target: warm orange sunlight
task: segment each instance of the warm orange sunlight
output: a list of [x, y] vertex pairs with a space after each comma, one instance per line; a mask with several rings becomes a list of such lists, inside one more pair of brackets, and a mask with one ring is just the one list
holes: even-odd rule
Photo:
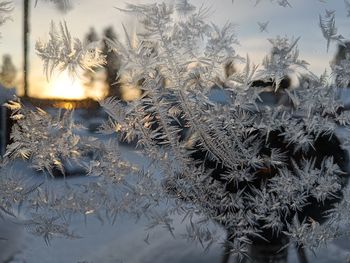
[[86, 98], [85, 89], [83, 85], [80, 80], [69, 75], [67, 71], [65, 71], [58, 74], [52, 78], [48, 84], [47, 88], [46, 88], [42, 90], [43, 94], [40, 94], [40, 97], [52, 98], [71, 99], [82, 99]]
[[48, 99], [57, 99], [80, 100], [90, 98], [98, 100], [104, 98], [107, 92], [107, 87], [105, 78], [105, 74], [103, 71], [94, 73], [93, 81], [88, 81], [84, 79], [84, 75], [75, 77], [70, 76], [67, 71], [63, 71], [52, 76], [48, 81], [40, 77], [34, 78], [31, 81], [31, 83], [36, 83], [36, 85], [31, 84], [30, 89], [30, 96], [35, 98]]

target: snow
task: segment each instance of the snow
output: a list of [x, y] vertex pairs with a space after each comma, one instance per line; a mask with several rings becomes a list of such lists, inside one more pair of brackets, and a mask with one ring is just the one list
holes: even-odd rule
[[[12, 224], [11, 229], [2, 224], [0, 231], [0, 236], [11, 236], [6, 247], [1, 245], [0, 255], [12, 253], [14, 257], [10, 262], [18, 263], [22, 262], [31, 263], [59, 263], [63, 262], [68, 263], [90, 263], [94, 262], [115, 263], [192, 263], [200, 262], [205, 263], [219, 263], [223, 254], [223, 250], [219, 244], [213, 245], [207, 254], [199, 244], [182, 239], [181, 234], [185, 232], [185, 225], [179, 216], [173, 216], [176, 238], [173, 238], [167, 230], [160, 228], [146, 230], [147, 221], [143, 219], [136, 221], [127, 215], [121, 215], [114, 225], [107, 223], [103, 224], [95, 218], [89, 217], [85, 226], [84, 220], [80, 215], [73, 218], [72, 229], [83, 238], [71, 240], [58, 238], [51, 240], [49, 247], [42, 238], [34, 236], [24, 230], [20, 224]], [[316, 256], [309, 251], [308, 256], [311, 263], [322, 263], [343, 262], [349, 252], [349, 240], [339, 240], [329, 244], [327, 248], [316, 251]], [[129, 147], [121, 146], [123, 155], [141, 165], [146, 165], [150, 161], [141, 156], [139, 152]], [[295, 250], [292, 246], [289, 250], [288, 262], [298, 262]], [[73, 184], [86, 182], [86, 177], [75, 177], [67, 180]], [[59, 186], [63, 180], [52, 181]], [[20, 165], [16, 165], [19, 170], [26, 170]], [[221, 236], [225, 236], [223, 230]], [[31, 171], [27, 169], [28, 174]]]
[[[90, 220], [87, 225], [81, 224], [77, 227], [78, 231], [84, 236], [82, 239], [72, 240], [55, 239], [48, 248], [42, 239], [27, 235], [25, 238], [25, 246], [22, 252], [16, 256], [18, 261], [25, 258], [27, 262], [37, 262], [35, 263], [48, 262], [56, 263], [63, 262], [77, 262], [81, 261], [92, 262], [128, 262], [132, 263], [147, 262], [167, 262], [171, 263], [180, 262], [200, 262], [192, 260], [194, 258], [201, 259], [201, 262], [215, 262], [215, 258], [220, 259], [221, 250], [217, 249], [208, 255], [204, 254], [201, 248], [197, 247], [192, 244], [187, 243], [180, 239], [173, 239], [168, 232], [160, 230], [151, 233], [149, 237], [149, 245], [144, 240], [148, 234], [144, 229], [143, 222], [136, 223], [125, 217], [119, 220], [114, 226], [106, 225], [102, 226], [98, 221]], [[185, 261], [188, 257], [192, 261]]]
[[13, 220], [6, 217], [1, 219], [0, 228], [0, 262], [5, 262], [5, 261], [10, 259], [13, 255], [18, 253], [19, 251], [20, 253], [20, 245], [23, 239], [24, 235], [24, 229], [17, 223], [19, 222], [14, 222]]
[[12, 99], [15, 94], [15, 89], [9, 89], [4, 87], [0, 85], [0, 105], [1, 105], [7, 101], [7, 100]]
[[[88, 218], [86, 226], [81, 216], [73, 217], [72, 228], [82, 238], [71, 240], [57, 238], [52, 240], [48, 246], [42, 238], [34, 236], [24, 230], [21, 224], [4, 220], [0, 226], [0, 237], [5, 239], [0, 241], [0, 263], [12, 257], [9, 262], [44, 263], [48, 262], [57, 263], [65, 262], [70, 263], [112, 262], [119, 263], [194, 263], [198, 262], [207, 263], [221, 262], [223, 250], [220, 244], [214, 244], [206, 254], [199, 244], [187, 241], [181, 238], [181, 234], [185, 232], [186, 224], [182, 223], [180, 216], [173, 216], [176, 238], [173, 238], [167, 230], [160, 228], [150, 230], [146, 229], [147, 220], [141, 218], [138, 222], [126, 215], [121, 215], [114, 225], [107, 223], [103, 224], [95, 218]], [[319, 249], [315, 254], [308, 252], [309, 262], [320, 263], [344, 262], [350, 251], [349, 240], [343, 239], [329, 243], [327, 247]], [[142, 166], [148, 164], [149, 160], [133, 148], [126, 146], [120, 146], [125, 158]], [[288, 263], [298, 262], [295, 248], [289, 247]], [[87, 177], [76, 177], [66, 179], [73, 184], [86, 183]], [[29, 175], [35, 172], [18, 163], [14, 168]], [[345, 129], [337, 129], [337, 135], [343, 138], [349, 135]], [[62, 180], [53, 181], [59, 190]], [[220, 92], [214, 95], [216, 101], [221, 100]], [[92, 118], [94, 123], [100, 120], [96, 119]], [[219, 230], [224, 238], [224, 231]], [[223, 101], [227, 100], [224, 95]], [[82, 117], [81, 122], [85, 122]]]
[[[181, 222], [182, 217], [174, 217], [174, 226], [178, 236], [175, 240], [167, 230], [161, 228], [149, 230], [146, 230], [147, 220], [141, 219], [136, 222], [127, 215], [121, 215], [113, 226], [109, 223], [103, 224], [98, 220], [94, 218], [88, 218], [86, 226], [84, 220], [81, 216], [77, 216], [73, 219], [72, 228], [82, 238], [71, 240], [57, 238], [52, 240], [48, 246], [42, 238], [34, 236], [27, 232], [23, 232], [21, 225], [18, 223], [17, 228], [11, 229], [12, 233], [19, 231], [24, 233], [16, 240], [11, 241], [14, 248], [10, 252], [15, 254], [14, 258], [11, 262], [43, 263], [50, 262], [54, 263], [67, 262], [128, 262], [133, 263], [146, 262], [167, 262], [171, 263], [180, 262], [201, 262], [206, 263], [218, 261], [222, 252], [218, 243], [209, 254], [205, 254], [202, 248], [196, 244], [187, 242], [180, 237], [181, 233], [184, 233], [186, 227]], [[121, 146], [124, 157], [128, 158], [139, 165], [145, 165], [149, 163], [148, 159], [141, 156], [139, 152], [129, 147]], [[86, 184], [87, 177], [74, 177], [67, 180], [73, 185], [81, 183]], [[33, 173], [33, 171], [18, 164], [16, 168], [28, 174]], [[59, 188], [63, 180], [52, 181]], [[3, 233], [0, 228], [0, 235]]]
[[343, 89], [339, 89], [339, 97], [341, 98], [341, 102], [344, 104], [344, 108], [346, 109], [350, 109], [350, 88], [341, 88]]

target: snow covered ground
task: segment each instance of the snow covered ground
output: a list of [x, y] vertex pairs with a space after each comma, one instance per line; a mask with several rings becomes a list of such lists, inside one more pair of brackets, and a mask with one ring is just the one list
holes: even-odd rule
[[[181, 218], [174, 217], [175, 233], [179, 235], [175, 240], [168, 231], [162, 228], [146, 230], [147, 221], [142, 219], [136, 221], [127, 215], [121, 215], [113, 226], [109, 223], [103, 224], [98, 220], [94, 218], [88, 219], [85, 226], [83, 218], [78, 216], [73, 219], [72, 228], [82, 238], [71, 240], [57, 238], [52, 240], [48, 247], [43, 238], [34, 236], [29, 233], [19, 224], [13, 224], [8, 221], [4, 223], [3, 229], [0, 228], [0, 236], [12, 236], [12, 238], [7, 240], [9, 245], [3, 249], [7, 255], [1, 262], [5, 262], [4, 259], [8, 259], [8, 253], [14, 255], [9, 262], [43, 263], [50, 262], [54, 263], [69, 262], [117, 262], [115, 263], [164, 262], [172, 263], [179, 262], [186, 262], [190, 263], [201, 262], [206, 263], [219, 261], [222, 252], [219, 244], [215, 245], [209, 253], [204, 253], [203, 248], [196, 244], [190, 243], [180, 237], [181, 233], [185, 232], [185, 225], [181, 223]], [[141, 165], [148, 163], [147, 159], [140, 156], [138, 152], [129, 147], [122, 146], [123, 155]], [[76, 177], [70, 180], [72, 184], [79, 183], [83, 178]], [[23, 173], [23, 167], [17, 167], [21, 169]], [[26, 172], [30, 173], [31, 169]]]
[[[181, 222], [181, 218], [173, 216], [176, 238], [173, 238], [167, 230], [160, 228], [146, 230], [147, 221], [141, 218], [137, 223], [127, 215], [119, 216], [114, 226], [108, 223], [103, 224], [95, 218], [88, 219], [86, 225], [81, 217], [74, 218], [72, 228], [81, 238], [72, 240], [62, 239], [53, 239], [48, 246], [43, 239], [29, 234], [19, 223], [12, 223], [4, 219], [0, 224], [0, 262], [27, 263], [45, 263], [49, 262], [56, 263], [91, 263], [95, 262], [112, 263], [217, 263], [221, 261], [223, 250], [220, 244], [214, 244], [208, 252], [204, 252], [202, 247], [198, 244], [188, 242], [181, 238], [181, 233], [185, 232], [186, 225]], [[345, 262], [350, 253], [350, 240], [343, 239], [332, 242], [325, 248], [320, 249], [314, 254], [308, 251], [308, 257], [311, 263], [330, 263]], [[142, 164], [148, 163], [147, 158], [143, 157], [131, 147], [121, 146], [126, 157]], [[288, 257], [288, 263], [298, 262], [295, 249], [290, 247]], [[343, 130], [338, 130], [338, 136], [350, 136]], [[79, 178], [69, 179], [79, 183]]]
[[[223, 251], [219, 244], [213, 245], [208, 253], [198, 244], [188, 242], [180, 237], [185, 231], [185, 224], [181, 223], [181, 218], [173, 217], [176, 238], [173, 238], [167, 230], [160, 228], [150, 230], [146, 229], [147, 222], [141, 218], [138, 222], [124, 214], [112, 225], [108, 223], [103, 224], [95, 218], [88, 219], [86, 226], [82, 217], [74, 218], [72, 228], [75, 233], [79, 234], [82, 238], [71, 240], [57, 238], [52, 240], [48, 246], [42, 238], [31, 235], [19, 225], [3, 221], [0, 228], [0, 237], [4, 237], [4, 240], [0, 240], [0, 253], [2, 262], [27, 263], [59, 263], [63, 262], [68, 263], [100, 263], [173, 263], [220, 263]], [[350, 251], [350, 240], [339, 240], [329, 244], [327, 248], [320, 249], [315, 255], [309, 253], [310, 262], [329, 263], [344, 262]], [[142, 163], [147, 163], [147, 159], [142, 157], [132, 148], [123, 146], [123, 151], [125, 155]], [[289, 249], [288, 262], [298, 262], [294, 247]], [[12, 252], [11, 260], [4, 261]], [[80, 178], [73, 178], [74, 183], [79, 182]]]
[[0, 83], [0, 105], [1, 105], [7, 101], [8, 100], [13, 99], [13, 98], [15, 94], [15, 89], [11, 89], [3, 87]]

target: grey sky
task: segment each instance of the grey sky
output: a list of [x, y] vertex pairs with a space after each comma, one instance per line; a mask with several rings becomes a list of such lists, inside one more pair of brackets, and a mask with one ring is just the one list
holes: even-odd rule
[[[225, 22], [233, 22], [236, 26], [237, 35], [241, 45], [237, 47], [237, 52], [244, 58], [248, 52], [251, 59], [257, 64], [261, 63], [263, 56], [269, 51], [270, 47], [267, 38], [272, 38], [278, 35], [293, 37], [301, 37], [298, 44], [300, 51], [300, 57], [310, 63], [310, 69], [317, 74], [321, 74], [325, 68], [329, 68], [329, 62], [333, 57], [336, 50], [336, 44], [332, 43], [330, 50], [326, 52], [326, 44], [318, 25], [318, 14], [324, 14], [325, 9], [336, 11], [336, 24], [340, 33], [346, 38], [350, 38], [348, 30], [350, 19], [346, 17], [345, 5], [343, 0], [329, 0], [324, 3], [318, 0], [289, 0], [293, 8], [284, 8], [267, 0], [263, 0], [254, 8], [255, 0], [230, 0], [194, 0], [190, 1], [197, 6], [204, 5], [211, 8], [210, 20], [222, 26]], [[117, 31], [121, 31], [121, 23], [129, 25], [135, 25], [134, 21], [114, 8], [115, 6], [123, 7], [125, 2], [146, 2], [141, 0], [137, 1], [133, 0], [126, 1], [114, 0], [71, 0], [75, 8], [64, 15], [55, 9], [54, 5], [43, 1], [39, 2], [37, 7], [31, 9], [31, 24], [32, 28], [31, 41], [31, 80], [39, 78], [42, 73], [41, 63], [35, 55], [34, 44], [38, 38], [46, 39], [50, 21], [58, 21], [66, 20], [73, 36], [82, 38], [88, 31], [91, 26], [95, 27], [100, 34], [106, 26], [112, 25]], [[13, 0], [15, 8], [12, 14], [13, 21], [10, 21], [0, 28], [3, 37], [0, 41], [0, 56], [6, 53], [11, 54], [17, 67], [21, 68], [22, 54], [22, 0]], [[268, 32], [260, 32], [258, 22], [265, 22], [270, 21], [267, 28]], [[32, 85], [32, 88], [40, 90], [42, 85]]]

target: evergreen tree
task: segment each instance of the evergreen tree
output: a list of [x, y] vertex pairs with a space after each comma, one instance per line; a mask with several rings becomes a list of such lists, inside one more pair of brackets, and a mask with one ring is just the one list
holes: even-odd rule
[[116, 53], [112, 51], [107, 42], [109, 40], [113, 41], [117, 40], [117, 36], [112, 26], [105, 28], [104, 32], [103, 49], [102, 47], [103, 53], [106, 57], [106, 63], [104, 67], [105, 67], [106, 71], [106, 79], [108, 87], [108, 96], [114, 96], [120, 99], [121, 97], [121, 93], [120, 86], [118, 83], [118, 78], [119, 80], [118, 74], [120, 67], [121, 63], [120, 58]]
[[13, 63], [10, 55], [4, 55], [3, 57], [3, 61], [0, 74], [0, 81], [4, 86], [9, 87], [14, 87], [15, 85], [15, 81], [17, 73], [16, 67], [15, 67]]

